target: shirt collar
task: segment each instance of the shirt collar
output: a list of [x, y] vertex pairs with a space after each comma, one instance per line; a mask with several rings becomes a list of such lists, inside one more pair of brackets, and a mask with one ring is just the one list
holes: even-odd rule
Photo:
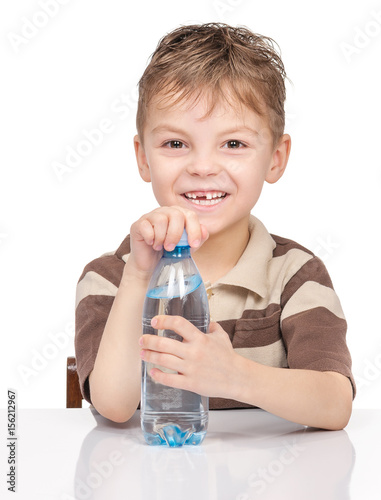
[[218, 284], [237, 286], [245, 288], [263, 297], [267, 295], [267, 272], [268, 262], [271, 260], [276, 243], [260, 220], [250, 214], [249, 225], [250, 239], [243, 253], [235, 266], [224, 276], [215, 282], [213, 286], [220, 285]]

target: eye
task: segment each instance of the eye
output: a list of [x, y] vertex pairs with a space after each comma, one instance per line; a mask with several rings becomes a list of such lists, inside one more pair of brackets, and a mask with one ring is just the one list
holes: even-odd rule
[[172, 141], [168, 141], [162, 145], [168, 147], [172, 149], [180, 149], [186, 146], [184, 144], [182, 141], [178, 140], [170, 140]]
[[225, 147], [229, 149], [239, 149], [247, 146], [239, 140], [230, 140], [226, 142], [223, 147]]

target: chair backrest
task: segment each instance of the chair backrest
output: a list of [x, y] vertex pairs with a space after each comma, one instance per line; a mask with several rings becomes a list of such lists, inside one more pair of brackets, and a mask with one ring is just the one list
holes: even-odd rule
[[76, 364], [76, 358], [72, 356], [67, 358], [67, 380], [66, 403], [66, 408], [82, 408], [82, 400], [83, 398], [81, 393]]

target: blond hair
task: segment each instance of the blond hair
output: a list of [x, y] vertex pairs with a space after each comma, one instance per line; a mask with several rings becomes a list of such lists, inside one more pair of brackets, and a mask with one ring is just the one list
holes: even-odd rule
[[285, 85], [286, 72], [280, 56], [274, 48], [276, 44], [271, 38], [255, 34], [245, 27], [234, 27], [221, 23], [207, 23], [209, 24], [183, 26], [174, 30], [161, 39], [139, 83], [139, 96], [136, 123], [139, 136], [143, 141], [143, 132], [146, 121], [148, 107], [153, 98], [164, 107], [166, 103], [177, 104], [191, 99], [195, 104], [202, 94], [209, 98], [207, 116], [212, 112], [217, 102], [226, 101], [231, 105], [230, 96], [234, 101], [249, 108], [259, 115], [267, 119], [274, 145], [284, 132], [285, 119], [284, 104], [286, 96]]

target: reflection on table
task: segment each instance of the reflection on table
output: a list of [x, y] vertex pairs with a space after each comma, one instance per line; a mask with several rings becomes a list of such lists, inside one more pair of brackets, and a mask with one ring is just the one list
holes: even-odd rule
[[285, 492], [292, 492], [292, 499], [348, 499], [351, 474], [355, 461], [354, 449], [346, 431], [327, 432], [298, 425], [275, 417], [260, 410], [243, 410], [211, 412], [209, 432], [202, 446], [173, 449], [147, 446], [140, 432], [138, 412], [127, 424], [112, 424], [92, 410], [97, 423], [84, 440], [78, 460], [75, 476], [75, 498], [117, 499], [133, 493], [133, 498], [165, 500], [194, 499], [225, 499], [248, 500], [252, 498], [273, 499], [284, 498]]
[[[103, 418], [93, 409], [32, 410], [20, 409], [17, 416], [17, 500], [130, 500], [189, 500], [249, 500], [253, 499], [274, 500], [380, 500], [381, 482], [378, 447], [381, 440], [381, 410], [355, 410], [346, 429], [341, 431], [325, 431], [306, 427], [289, 422], [260, 410], [235, 410], [211, 411], [208, 434], [201, 446], [180, 448], [150, 447], [145, 442], [141, 431], [138, 411], [126, 424], [115, 424]], [[6, 410], [0, 410], [1, 428], [6, 430], [7, 422]], [[6, 445], [0, 448], [0, 462], [6, 464]], [[5, 479], [0, 486], [0, 499], [8, 493]]]

